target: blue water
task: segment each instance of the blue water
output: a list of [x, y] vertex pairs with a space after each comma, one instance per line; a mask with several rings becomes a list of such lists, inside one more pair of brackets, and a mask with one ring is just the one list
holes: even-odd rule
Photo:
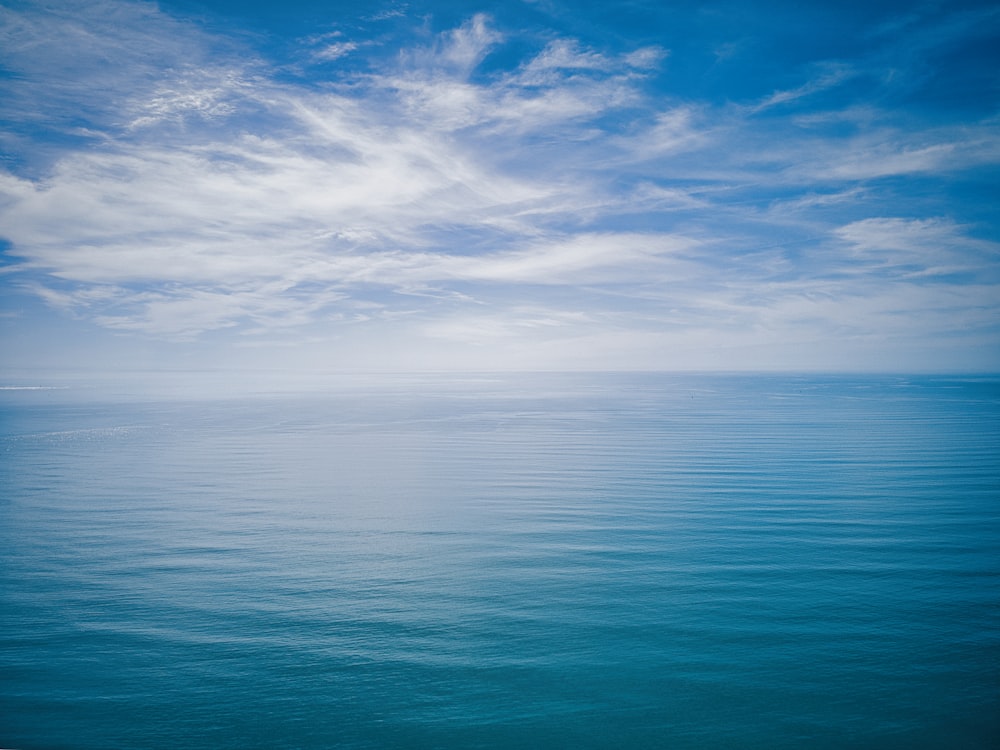
[[84, 389], [0, 391], [0, 746], [18, 748], [990, 748], [1000, 747], [1000, 378], [649, 375], [382, 377], [298, 393], [245, 393], [228, 397], [141, 396]]

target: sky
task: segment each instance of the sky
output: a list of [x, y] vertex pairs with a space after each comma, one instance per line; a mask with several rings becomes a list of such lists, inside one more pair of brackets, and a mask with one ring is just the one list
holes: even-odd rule
[[741, 370], [920, 372], [1000, 372], [1000, 7], [996, 2], [537, 0], [470, 1], [0, 0], [0, 379], [54, 371], [195, 370], [230, 371]]

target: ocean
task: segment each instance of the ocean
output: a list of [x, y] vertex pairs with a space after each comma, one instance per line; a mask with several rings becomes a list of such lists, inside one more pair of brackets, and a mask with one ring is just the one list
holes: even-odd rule
[[0, 389], [0, 744], [4, 748], [675, 748], [1000, 748], [1000, 377], [635, 374], [481, 374], [340, 378], [306, 390], [189, 394], [183, 388], [153, 396], [124, 388]]

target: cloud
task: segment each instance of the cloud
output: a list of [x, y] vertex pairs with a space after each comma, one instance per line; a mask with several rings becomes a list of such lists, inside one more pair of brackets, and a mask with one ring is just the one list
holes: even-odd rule
[[346, 42], [337, 42], [326, 45], [321, 49], [314, 52], [312, 56], [314, 60], [326, 62], [336, 60], [358, 49], [359, 45], [355, 42], [348, 41]]
[[749, 179], [807, 187], [838, 185], [844, 187], [892, 177], [949, 177], [1000, 162], [1000, 141], [994, 117], [958, 123], [915, 124], [902, 122], [898, 113], [875, 108], [851, 106], [840, 110], [821, 110], [776, 121], [759, 122], [734, 110], [714, 119], [714, 126], [688, 140], [682, 127], [675, 142], [699, 148], [716, 147], [711, 168], [699, 165], [699, 173], [719, 179]]
[[423, 69], [441, 74], [464, 77], [469, 75], [495, 46], [503, 40], [503, 36], [491, 26], [490, 18], [485, 14], [480, 13], [475, 15], [459, 27], [438, 35], [433, 45], [401, 52], [401, 61], [405, 67]]
[[[722, 347], [820, 341], [825, 334], [863, 341], [971, 326], [985, 331], [997, 282], [997, 247], [947, 203], [922, 216], [880, 182], [907, 175], [947, 179], [1000, 160], [995, 118], [923, 121], [880, 105], [879, 96], [861, 96], [859, 62], [823, 61], [802, 66], [796, 88], [775, 88], [749, 106], [653, 85], [668, 53], [664, 48], [599, 49], [565, 33], [547, 33], [543, 44], [512, 44], [514, 32], [481, 13], [432, 37], [421, 31], [387, 59], [385, 39], [337, 32], [306, 38], [302, 53], [312, 64], [290, 71], [259, 53], [144, 4], [104, 0], [92, 6], [46, 5], [3, 10], [3, 63], [17, 75], [4, 82], [21, 154], [0, 175], [0, 224], [10, 262], [1, 275], [10, 289], [27, 290], [54, 308], [111, 330], [188, 341], [212, 332], [239, 334], [242, 347], [278, 339], [323, 342], [349, 330], [375, 331], [385, 339], [498, 345], [517, 362], [551, 354], [593, 363], [604, 352], [632, 351], [636, 362], [668, 364], [645, 348], [693, 349], [710, 341]], [[337, 62], [349, 55], [367, 63], [349, 71]]]
[[1000, 259], [1000, 244], [973, 239], [966, 235], [961, 227], [945, 219], [922, 219], [884, 218], [880, 217], [853, 222], [836, 230], [835, 234], [845, 242], [850, 250], [852, 258], [869, 269], [874, 268], [910, 279], [938, 279], [960, 274], [973, 276], [982, 281], [1000, 282], [997, 264]]
[[484, 128], [486, 133], [511, 133], [520, 135], [580, 121], [592, 121], [605, 113], [637, 102], [639, 96], [634, 68], [653, 66], [653, 56], [662, 54], [658, 49], [641, 49], [637, 58], [614, 59], [583, 49], [573, 40], [555, 40], [512, 72], [485, 82], [473, 82], [470, 78], [471, 71], [503, 37], [490, 29], [488, 17], [480, 15], [459, 29], [444, 35], [434, 47], [403, 57], [408, 64], [398, 75], [378, 79], [378, 83], [399, 94], [409, 116], [437, 129], [457, 130], [475, 127]]
[[597, 282], [608, 283], [643, 280], [661, 264], [664, 257], [691, 247], [695, 243], [687, 238], [659, 234], [647, 235], [620, 232], [603, 234], [578, 234], [562, 241], [534, 243], [523, 249], [473, 258], [457, 258], [447, 255], [442, 266], [449, 269], [442, 274], [464, 279], [541, 284], [590, 283]]
[[[238, 60], [228, 40], [204, 36], [191, 25], [158, 12], [152, 4], [98, 0], [94, 2], [33, 4], [18, 8], [0, 7], [0, 62], [12, 75], [1, 83], [7, 117], [36, 127], [53, 128], [79, 127], [81, 123], [100, 132], [121, 127], [135, 92], [145, 92], [146, 103], [155, 105], [155, 88], [164, 85], [164, 71], [173, 79], [169, 84], [188, 89], [193, 72], [217, 67], [213, 61], [219, 53]], [[240, 68], [253, 64], [249, 56], [240, 61]], [[172, 74], [181, 68], [187, 72], [179, 78]]]
[[1000, 137], [983, 131], [982, 137], [971, 137], [967, 131], [952, 140], [945, 140], [925, 145], [907, 143], [897, 136], [874, 142], [870, 139], [861, 139], [852, 150], [845, 149], [840, 159], [829, 165], [816, 165], [810, 170], [815, 176], [843, 180], [861, 180], [898, 175], [950, 172], [966, 169], [976, 165], [1000, 163]]
[[556, 338], [560, 338], [566, 334], [566, 329], [572, 329], [579, 333], [590, 327], [592, 316], [585, 312], [526, 307], [515, 307], [501, 314], [493, 313], [454, 316], [444, 317], [421, 325], [422, 334], [431, 338], [471, 344], [479, 346], [496, 345], [499, 341], [523, 342], [526, 337], [544, 340], [549, 338], [553, 329], [559, 329]]
[[654, 158], [686, 150], [696, 150], [707, 143], [709, 135], [704, 127], [699, 127], [697, 123], [698, 114], [692, 106], [682, 105], [656, 114], [653, 124], [635, 134], [630, 134], [618, 141], [639, 158], [643, 159]]
[[655, 45], [638, 49], [625, 55], [624, 59], [625, 63], [633, 68], [650, 70], [658, 68], [669, 53], [666, 49]]
[[775, 107], [792, 102], [829, 89], [846, 81], [857, 73], [842, 65], [826, 65], [827, 69], [811, 80], [796, 88], [776, 91], [757, 104], [750, 108], [751, 113], [756, 114]]
[[586, 71], [608, 71], [616, 67], [616, 63], [601, 54], [591, 51], [582, 50], [575, 40], [556, 40], [548, 44], [543, 51], [526, 63], [519, 72], [516, 81], [522, 85], [530, 86], [551, 85], [562, 81], [566, 75]]

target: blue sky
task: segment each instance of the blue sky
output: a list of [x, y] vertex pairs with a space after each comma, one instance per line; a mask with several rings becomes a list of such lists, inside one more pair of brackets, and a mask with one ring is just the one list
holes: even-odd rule
[[1000, 371], [1000, 7], [996, 3], [528, 1], [483, 2], [321, 2], [0, 0], [0, 320], [5, 372], [144, 369], [325, 370], [647, 369], [901, 371]]

